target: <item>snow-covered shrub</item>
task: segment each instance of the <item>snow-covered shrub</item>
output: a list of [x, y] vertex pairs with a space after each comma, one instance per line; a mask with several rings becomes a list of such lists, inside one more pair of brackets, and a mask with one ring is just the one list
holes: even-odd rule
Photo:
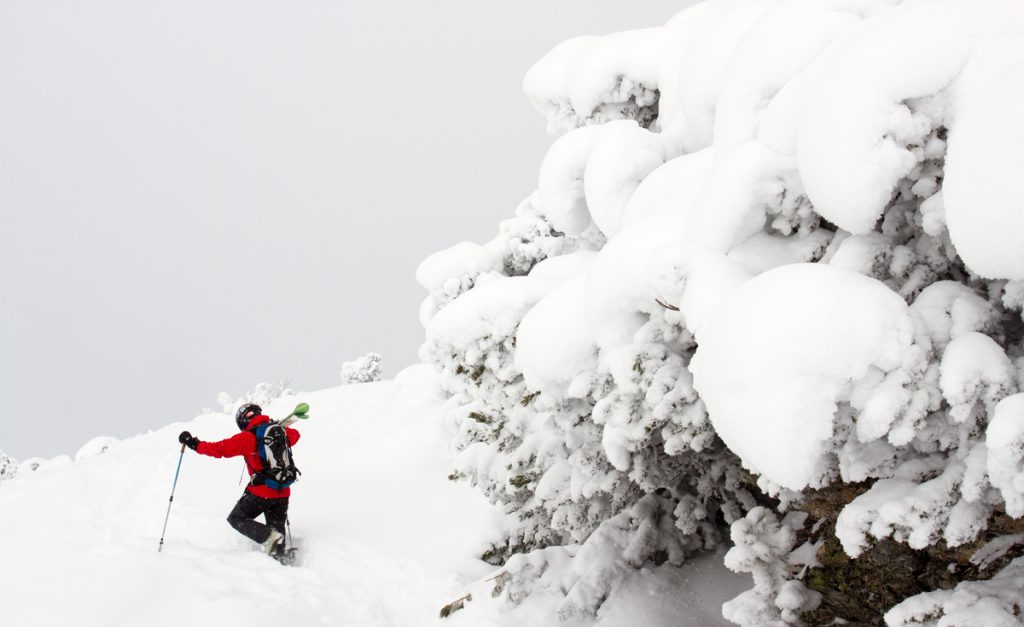
[[19, 465], [14, 459], [1, 450], [0, 451], [0, 482], [14, 478], [18, 475]]
[[952, 590], [942, 590], [920, 594], [900, 603], [885, 614], [885, 622], [892, 627], [901, 627], [917, 625], [971, 627], [1017, 626], [1021, 624], [1021, 592], [1024, 588], [1024, 558], [1017, 558], [987, 581], [967, 581], [960, 583]]
[[463, 242], [433, 254], [421, 263], [416, 271], [417, 281], [430, 293], [420, 307], [420, 321], [426, 327], [437, 312], [475, 286], [500, 277], [527, 275], [540, 261], [579, 250], [587, 250], [599, 246], [604, 240], [594, 228], [586, 229], [570, 236], [554, 228], [551, 220], [537, 210], [538, 194], [534, 193], [519, 204], [513, 217], [499, 224], [499, 234], [485, 245]]
[[725, 556], [725, 565], [736, 572], [751, 572], [755, 587], [723, 605], [723, 616], [738, 624], [770, 624], [775, 621], [791, 624], [799, 623], [800, 614], [817, 606], [821, 594], [806, 589], [802, 583], [791, 578], [791, 555], [796, 545], [797, 537], [796, 531], [806, 519], [806, 514], [789, 514], [782, 522], [771, 511], [759, 506], [731, 526], [731, 538], [734, 545]]
[[219, 393], [217, 401], [221, 406], [223, 412], [232, 415], [236, 409], [245, 403], [253, 403], [265, 407], [278, 398], [295, 394], [287, 380], [276, 384], [266, 382], [258, 383], [253, 389], [238, 399], [234, 399], [226, 392]]
[[592, 240], [600, 238], [593, 230], [585, 230], [570, 237], [555, 227], [552, 223], [537, 207], [537, 194], [527, 197], [517, 208], [514, 217], [499, 223], [499, 236], [489, 243], [489, 247], [496, 252], [501, 263], [501, 270], [508, 276], [520, 276], [528, 274], [537, 264], [546, 259], [593, 247]]
[[363, 383], [380, 381], [382, 374], [382, 358], [379, 353], [371, 352], [352, 361], [344, 362], [341, 371], [342, 384]]
[[[957, 580], [993, 576], [964, 557], [986, 541], [1011, 536], [1024, 518], [1024, 286], [1022, 161], [1024, 84], [1024, 5], [1012, 0], [710, 0], [683, 11], [663, 27], [567, 41], [532, 67], [523, 85], [558, 137], [541, 164], [538, 187], [491, 243], [462, 245], [421, 265], [427, 340], [420, 355], [441, 370], [443, 390], [451, 396], [455, 479], [467, 479], [507, 509], [511, 524], [489, 557], [507, 564], [504, 598], [513, 602], [536, 587], [565, 593], [560, 616], [594, 613], [624, 570], [649, 561], [674, 563], [732, 538], [729, 566], [753, 574], [754, 589], [726, 605], [727, 616], [740, 623], [875, 620], [910, 596], [889, 619], [919, 622], [956, 614], [966, 596], [1013, 611], [1003, 593], [1018, 574], [1008, 566], [990, 585]], [[842, 570], [870, 569], [898, 556], [928, 572], [887, 588], [869, 577], [837, 590]], [[937, 586], [956, 590], [918, 597]]]
[[633, 119], [645, 127], [653, 123], [658, 113], [658, 52], [666, 33], [661, 29], [644, 29], [601, 37], [577, 37], [559, 45], [528, 71], [524, 80], [524, 89], [535, 106], [547, 116], [549, 130], [557, 131], [622, 119]]
[[486, 276], [498, 269], [497, 255], [487, 248], [470, 242], [464, 242], [433, 254], [420, 264], [416, 272], [417, 281], [430, 293], [421, 308], [420, 318], [424, 325], [438, 311], [467, 290], [471, 289], [482, 275]]

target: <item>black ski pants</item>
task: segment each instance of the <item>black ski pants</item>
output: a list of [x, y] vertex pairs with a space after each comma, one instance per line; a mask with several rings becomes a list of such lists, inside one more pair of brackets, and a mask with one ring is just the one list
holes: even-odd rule
[[[230, 513], [227, 519], [230, 525], [239, 532], [256, 542], [261, 544], [269, 538], [271, 528], [277, 529], [280, 533], [285, 534], [289, 497], [268, 499], [245, 492]], [[264, 515], [266, 524], [261, 523], [254, 520], [260, 514]]]

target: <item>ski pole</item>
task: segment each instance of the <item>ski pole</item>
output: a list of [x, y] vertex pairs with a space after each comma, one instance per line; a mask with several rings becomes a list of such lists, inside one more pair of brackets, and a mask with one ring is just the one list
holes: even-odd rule
[[159, 543], [158, 552], [161, 552], [164, 541], [164, 537], [169, 518], [169, 514], [173, 503], [173, 497], [177, 482], [186, 445], [182, 443], [181, 451], [180, 453], [169, 502], [164, 524]]

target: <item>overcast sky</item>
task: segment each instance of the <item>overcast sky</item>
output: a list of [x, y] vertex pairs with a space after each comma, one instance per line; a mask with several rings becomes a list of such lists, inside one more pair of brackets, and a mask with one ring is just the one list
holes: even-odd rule
[[372, 350], [383, 353], [387, 376], [414, 362], [423, 335], [416, 313], [424, 295], [414, 279], [415, 267], [430, 253], [463, 240], [486, 241], [532, 190], [548, 139], [542, 117], [530, 107], [520, 87], [528, 66], [565, 38], [662, 24], [688, 1], [530, 0], [504, 4], [471, 0], [423, 2], [266, 1], [6, 0], [0, 4], [0, 335], [0, 448], [17, 458], [72, 454], [93, 435], [126, 437], [213, 409], [220, 391], [239, 397], [259, 382], [289, 379], [297, 390], [315, 390], [339, 384], [340, 364]]

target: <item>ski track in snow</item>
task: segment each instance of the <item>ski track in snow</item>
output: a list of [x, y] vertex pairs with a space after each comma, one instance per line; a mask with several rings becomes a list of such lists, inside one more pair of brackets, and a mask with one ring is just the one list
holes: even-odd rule
[[[352, 385], [278, 400], [265, 408], [273, 417], [283, 417], [298, 400], [310, 402], [312, 418], [296, 426], [303, 435], [294, 450], [302, 476], [293, 488], [290, 513], [294, 543], [301, 551], [296, 567], [282, 567], [229, 527], [225, 518], [244, 489], [239, 483], [242, 458], [213, 459], [185, 451], [162, 552], [156, 551], [179, 456], [178, 433], [186, 429], [206, 441], [234, 435], [233, 419], [212, 413], [117, 443], [105, 453], [77, 462], [44, 468], [0, 485], [0, 543], [6, 568], [0, 569], [4, 625], [27, 627], [137, 625], [151, 626], [285, 624], [295, 627], [319, 625], [376, 627], [465, 624], [465, 620], [439, 621], [437, 610], [496, 569], [474, 558], [486, 548], [487, 530], [500, 528], [497, 510], [468, 485], [449, 482], [446, 437], [439, 414], [441, 402], [424, 382], [408, 376], [405, 381]], [[622, 587], [619, 604], [603, 609], [599, 625], [634, 624], [638, 608], [651, 620], [644, 625], [679, 624], [679, 585], [686, 575], [677, 573], [645, 579], [642, 574]], [[557, 624], [550, 598], [509, 612], [494, 603], [482, 613], [488, 625], [514, 624], [528, 614], [532, 624]], [[723, 624], [717, 606], [730, 595], [719, 591], [712, 603], [695, 595], [689, 605], [692, 624]], [[715, 557], [710, 586], [721, 579], [721, 559]], [[652, 611], [652, 599], [659, 599], [663, 611]]]

